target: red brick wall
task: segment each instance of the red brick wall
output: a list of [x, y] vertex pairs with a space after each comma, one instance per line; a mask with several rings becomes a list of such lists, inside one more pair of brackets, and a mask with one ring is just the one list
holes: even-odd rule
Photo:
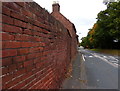
[[2, 77], [2, 85], [3, 89], [55, 89], [59, 88], [61, 84], [65, 77], [65, 74], [69, 65], [70, 61], [71, 49], [71, 39], [68, 32], [64, 26], [60, 23], [45, 10], [42, 8], [37, 4], [33, 2], [25, 2], [27, 3], [21, 2], [22, 3], [14, 2], [8, 2], [7, 2], [2, 3], [2, 33], [1, 31], [2, 37], [2, 67], [0, 67], [1, 70], [2, 68], [2, 74], [0, 77]]
[[[59, 12], [54, 12], [54, 11], [50, 14], [53, 16], [63, 24], [68, 30], [71, 37], [71, 58], [74, 59], [77, 53], [77, 40], [76, 35], [77, 37], [75, 28], [73, 24], [74, 23], [72, 23], [64, 16]], [[57, 7], [52, 7], [55, 8]], [[59, 5], [58, 3], [57, 5]]]

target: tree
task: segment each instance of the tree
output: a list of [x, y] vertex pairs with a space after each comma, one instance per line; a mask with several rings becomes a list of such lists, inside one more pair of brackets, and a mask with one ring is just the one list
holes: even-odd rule
[[[96, 29], [96, 33], [97, 33], [99, 38], [100, 38], [105, 42], [102, 42], [99, 40], [102, 45], [101, 45], [98, 47], [105, 48], [115, 48], [114, 44], [115, 46], [114, 40], [118, 40], [119, 43], [120, 41], [120, 36], [117, 35], [120, 34], [120, 14], [119, 16], [120, 12], [120, 2], [111, 2], [113, 3], [109, 3], [107, 6], [107, 9], [103, 11], [101, 11], [98, 15], [97, 20], [98, 18], [97, 23], [99, 27], [97, 28]], [[108, 44], [110, 46], [107, 46]], [[107, 45], [106, 44], [107, 42]]]
[[82, 43], [85, 47], [86, 45], [90, 48], [108, 48], [106, 49], [110, 48], [108, 49], [113, 48], [117, 48], [117, 49], [119, 48], [117, 44], [120, 43], [120, 36], [117, 35], [120, 35], [120, 14], [119, 16], [120, 12], [120, 1], [118, 2], [109, 2], [107, 5], [107, 9], [98, 13], [97, 20], [96, 24], [93, 27], [88, 33], [88, 35], [84, 38], [82, 42], [84, 43]]

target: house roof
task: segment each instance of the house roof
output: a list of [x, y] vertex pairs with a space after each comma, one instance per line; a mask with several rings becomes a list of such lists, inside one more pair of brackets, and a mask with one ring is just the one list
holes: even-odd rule
[[66, 29], [67, 27], [67, 29], [69, 32], [72, 38], [76, 32], [76, 30], [74, 24], [72, 23], [64, 16], [59, 12], [52, 12], [51, 15], [53, 16], [63, 24]]

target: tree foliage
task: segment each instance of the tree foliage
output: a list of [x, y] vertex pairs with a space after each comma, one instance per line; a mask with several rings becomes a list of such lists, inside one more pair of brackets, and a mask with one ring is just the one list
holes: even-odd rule
[[92, 29], [89, 30], [91, 31], [89, 31], [87, 36], [83, 38], [82, 37], [82, 41], [81, 45], [85, 47], [92, 48], [100, 48], [111, 49], [115, 48], [113, 49], [117, 49], [120, 47], [118, 46], [120, 42], [120, 1], [118, 2], [112, 2], [107, 5], [107, 9], [98, 13], [97, 17], [97, 21], [94, 25]]

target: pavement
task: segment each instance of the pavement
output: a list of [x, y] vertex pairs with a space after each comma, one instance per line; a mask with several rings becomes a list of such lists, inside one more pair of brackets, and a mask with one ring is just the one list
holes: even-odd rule
[[105, 54], [98, 53], [84, 49], [80, 49], [75, 61], [73, 61], [72, 68], [72, 72], [70, 77], [66, 78], [67, 79], [63, 82], [62, 89], [118, 89], [118, 67], [119, 57]]
[[87, 84], [86, 77], [84, 66], [82, 59], [82, 56], [80, 52], [79, 52], [77, 56], [75, 61], [73, 61], [72, 66], [72, 72], [70, 76], [71, 77], [65, 78], [67, 79], [63, 82], [62, 89], [81, 89], [82, 87], [86, 88], [86, 82]]

